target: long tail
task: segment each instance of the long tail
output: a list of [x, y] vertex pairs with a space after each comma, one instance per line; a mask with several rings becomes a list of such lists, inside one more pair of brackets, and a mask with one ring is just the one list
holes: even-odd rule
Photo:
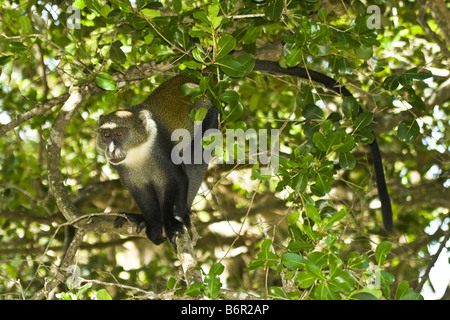
[[[300, 67], [282, 68], [277, 62], [264, 60], [256, 60], [254, 70], [271, 72], [299, 77], [321, 83], [326, 87], [336, 92], [345, 96], [353, 97], [346, 87], [339, 84], [339, 82], [321, 73], [311, 70], [307, 70]], [[389, 233], [393, 233], [393, 217], [390, 198], [387, 189], [381, 155], [375, 134], [374, 135], [374, 140], [370, 145], [370, 149], [372, 157], [377, 184], [378, 193], [381, 203], [381, 208], [384, 227]], [[362, 108], [359, 104], [359, 113], [363, 112]]]

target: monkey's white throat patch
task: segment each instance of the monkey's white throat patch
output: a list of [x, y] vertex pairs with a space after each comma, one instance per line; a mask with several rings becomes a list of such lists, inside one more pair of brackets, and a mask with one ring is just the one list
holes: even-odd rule
[[126, 166], [135, 168], [140, 167], [145, 164], [147, 159], [148, 159], [153, 145], [153, 141], [150, 139], [144, 143], [134, 148], [127, 151], [127, 154], [125, 160], [121, 162], [121, 164]]

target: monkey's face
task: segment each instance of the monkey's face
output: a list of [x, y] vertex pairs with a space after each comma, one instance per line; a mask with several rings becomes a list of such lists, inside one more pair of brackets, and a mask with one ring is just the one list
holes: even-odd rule
[[130, 151], [142, 143], [148, 138], [148, 134], [143, 125], [143, 121], [132, 112], [124, 110], [119, 110], [104, 116], [101, 116], [100, 119], [98, 131], [97, 146], [100, 152], [104, 152], [107, 160], [111, 165], [118, 165], [125, 162]]
[[129, 137], [129, 131], [125, 128], [121, 128], [119, 127], [111, 129], [106, 128], [100, 129], [99, 135], [99, 139], [101, 139], [101, 144], [105, 153], [106, 158], [110, 164], [115, 165], [119, 164], [125, 160], [127, 155], [125, 148], [126, 142]]

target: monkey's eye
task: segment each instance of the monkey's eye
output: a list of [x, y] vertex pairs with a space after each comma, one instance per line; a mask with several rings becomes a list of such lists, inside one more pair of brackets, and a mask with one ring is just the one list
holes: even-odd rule
[[104, 131], [103, 136], [106, 138], [110, 137], [110, 133], [109, 132], [105, 132]]
[[122, 131], [118, 131], [117, 130], [116, 135], [120, 137], [121, 136], [123, 136], [124, 132]]

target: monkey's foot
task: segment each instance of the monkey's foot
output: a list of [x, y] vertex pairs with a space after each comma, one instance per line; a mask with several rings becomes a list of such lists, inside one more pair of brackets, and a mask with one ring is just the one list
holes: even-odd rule
[[122, 213], [123, 216], [119, 216], [115, 219], [114, 223], [114, 227], [117, 228], [121, 228], [127, 222], [135, 223], [137, 225], [136, 230], [137, 233], [139, 233], [144, 229], [146, 228], [148, 224], [147, 223], [144, 219], [142, 215], [138, 214], [128, 213]]
[[121, 228], [126, 222], [130, 222], [136, 224], [136, 233], [141, 233], [145, 228], [147, 237], [155, 244], [158, 245], [165, 241], [166, 239], [162, 234], [162, 226], [152, 226], [147, 223], [141, 214], [126, 213], [122, 213], [123, 216], [119, 216], [115, 219], [114, 224], [114, 228]]

